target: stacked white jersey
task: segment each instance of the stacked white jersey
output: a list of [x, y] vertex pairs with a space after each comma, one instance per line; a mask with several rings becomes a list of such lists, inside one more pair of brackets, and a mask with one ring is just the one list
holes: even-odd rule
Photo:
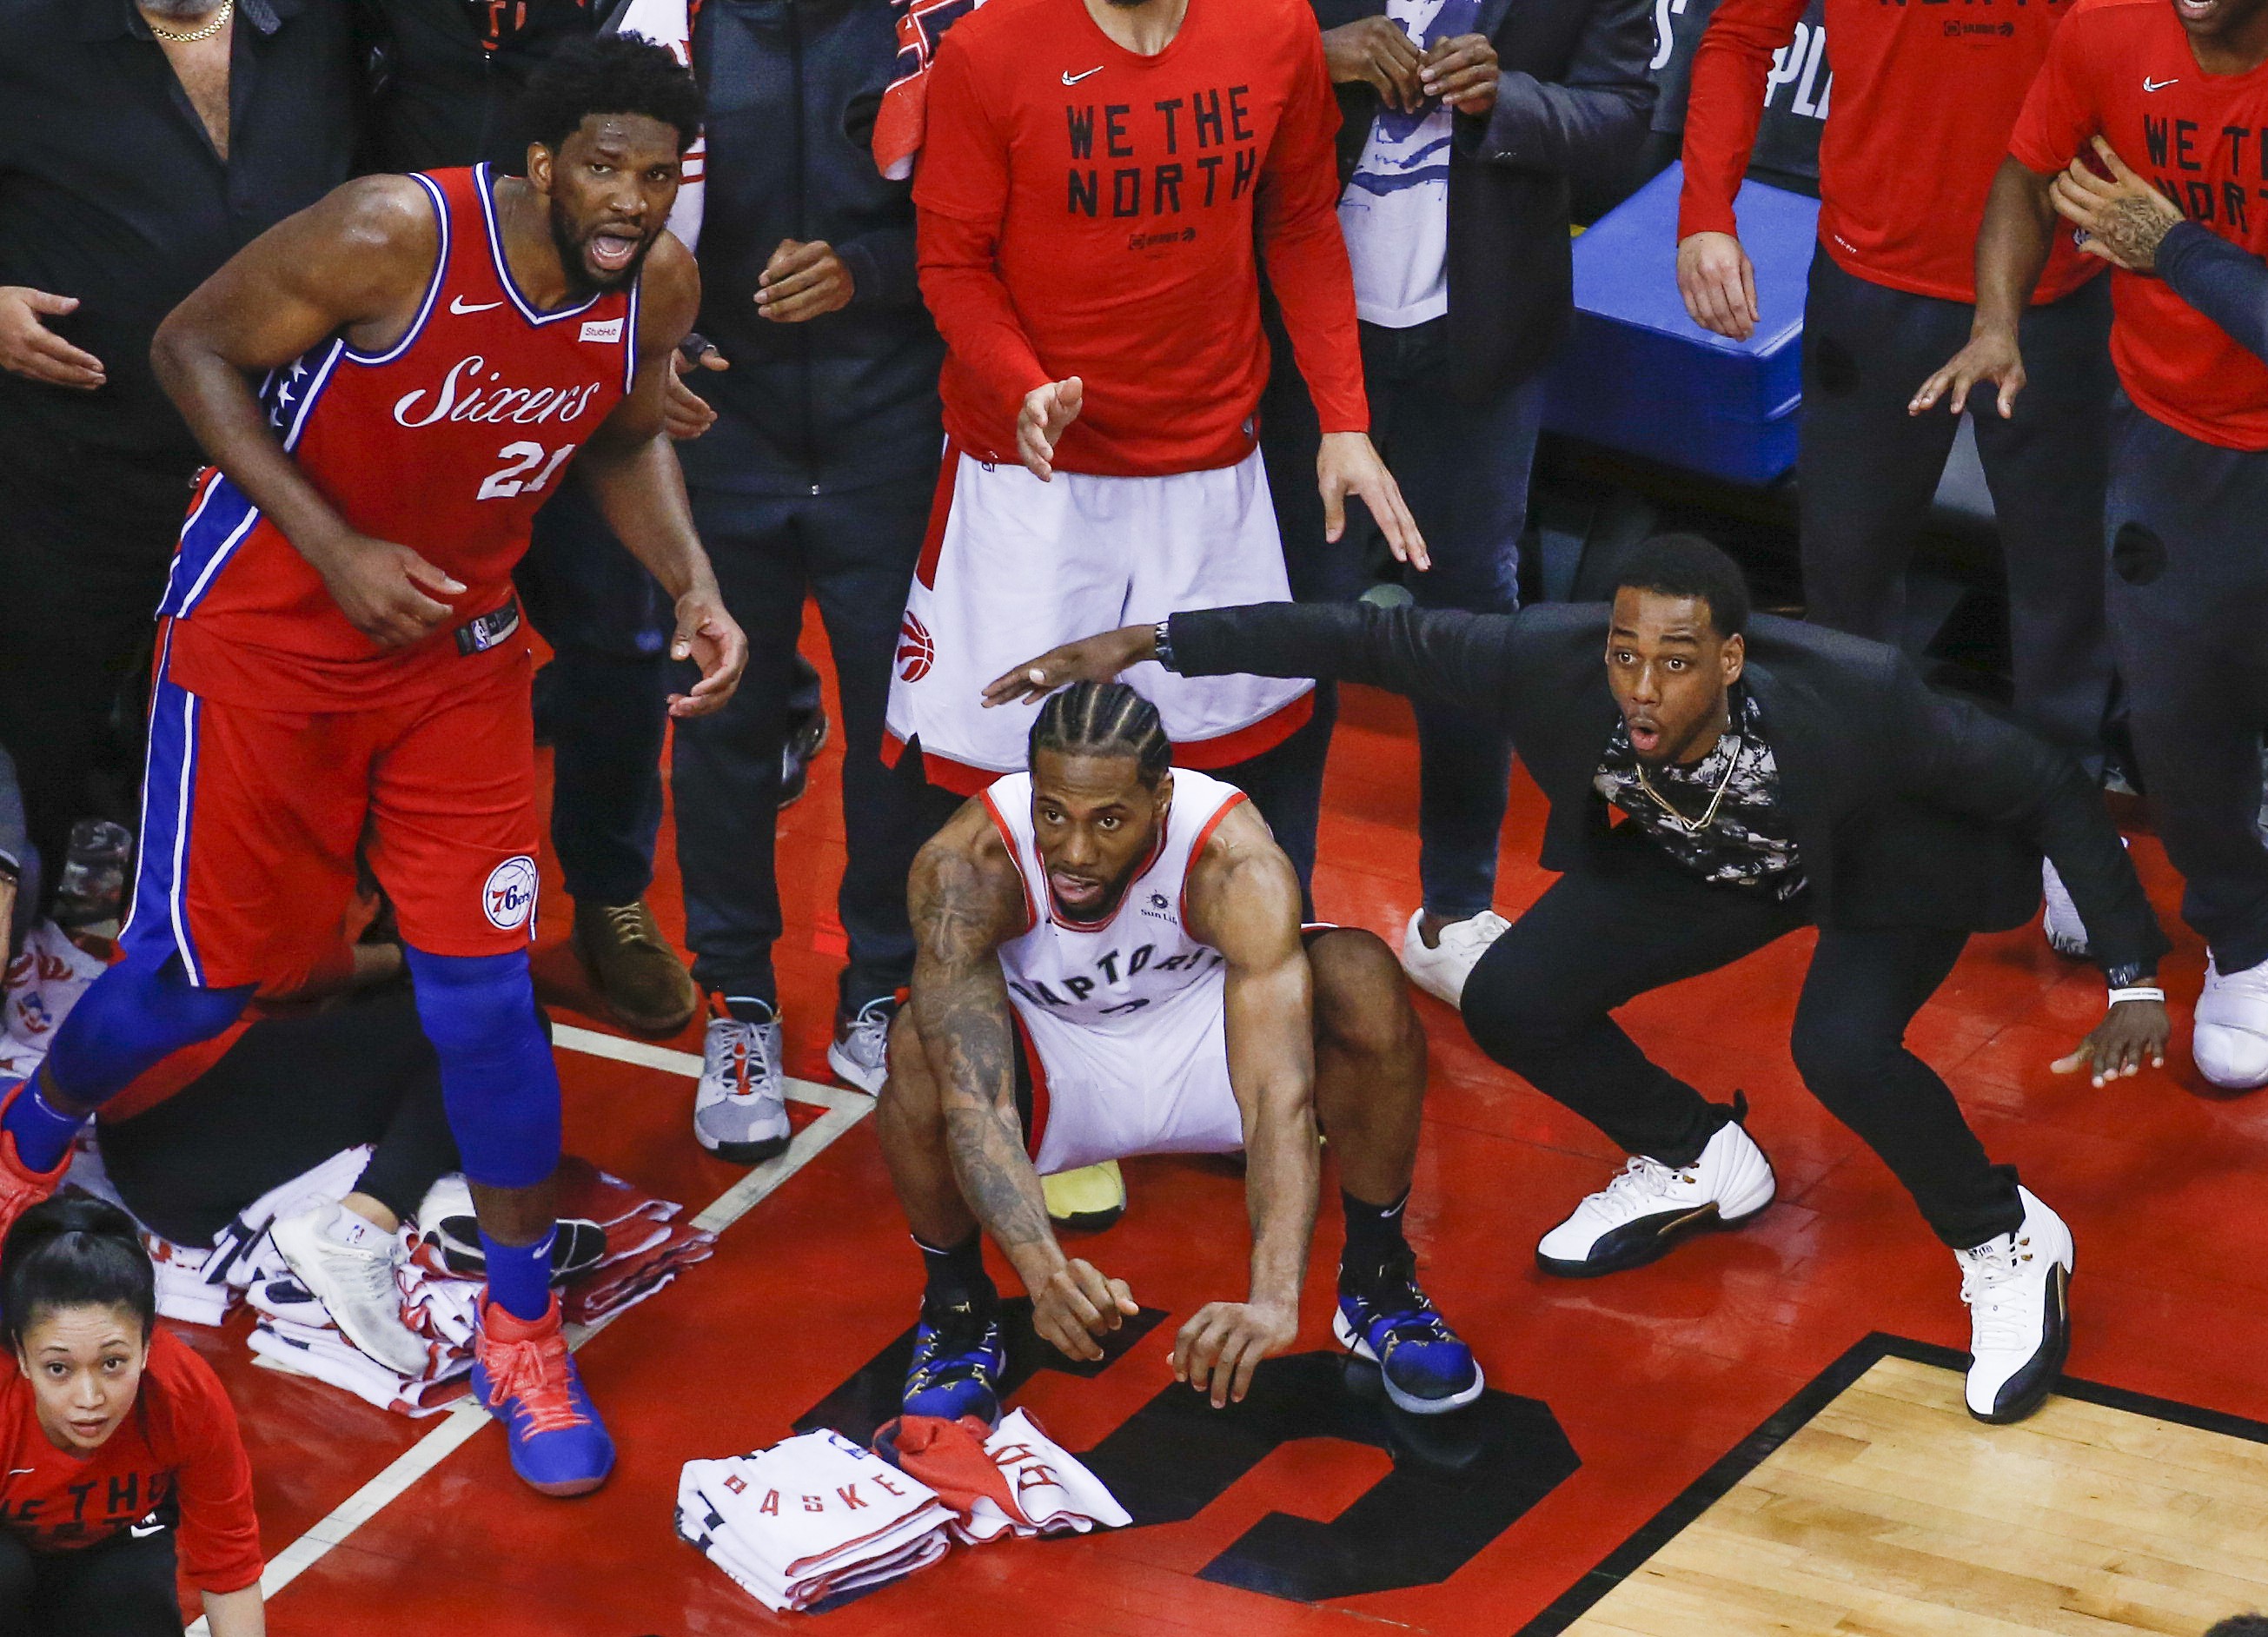
[[758, 1454], [720, 1460], [688, 1462], [681, 1471], [676, 1506], [676, 1531], [755, 1597], [775, 1611], [805, 1610], [825, 1600], [906, 1574], [946, 1555], [954, 1515], [927, 1486], [832, 1431], [819, 1431], [794, 1437]]
[[1035, 838], [1030, 775], [1012, 774], [991, 785], [982, 796], [1023, 879], [1027, 930], [998, 951], [1017, 1016], [1036, 1059], [1031, 1139], [1035, 1166], [1043, 1175], [1146, 1153], [1227, 1153], [1242, 1147], [1241, 1118], [1228, 1081], [1224, 1026], [1224, 957], [1189, 932], [1186, 900], [1187, 876], [1225, 815], [1246, 797], [1233, 785], [1193, 771], [1175, 770], [1168, 822], [1110, 917], [1091, 926], [1067, 919], [1057, 911]]

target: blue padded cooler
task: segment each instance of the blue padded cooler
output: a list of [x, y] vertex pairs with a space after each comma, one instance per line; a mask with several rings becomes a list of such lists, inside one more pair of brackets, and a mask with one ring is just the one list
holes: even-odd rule
[[1754, 264], [1761, 321], [1749, 340], [1737, 343], [1700, 328], [1686, 313], [1675, 284], [1676, 220], [1683, 165], [1674, 164], [1573, 241], [1575, 315], [1570, 336], [1554, 365], [1544, 424], [1552, 431], [1743, 485], [1769, 484], [1794, 465], [1800, 387], [1800, 333], [1808, 271], [1816, 240], [1816, 201], [1753, 181], [1744, 183], [1736, 201], [1742, 238]]

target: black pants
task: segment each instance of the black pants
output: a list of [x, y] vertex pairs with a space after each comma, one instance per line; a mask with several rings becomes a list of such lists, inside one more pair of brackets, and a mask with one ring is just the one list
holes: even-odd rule
[[[1920, 384], [1967, 342], [1974, 310], [1968, 305], [1896, 291], [1845, 272], [1822, 249], [1812, 262], [1805, 317], [1799, 494], [1802, 569], [1808, 618], [1876, 640], [1896, 641], [1904, 610], [1904, 576], [1957, 432], [1957, 421], [1942, 409], [1916, 417], [1905, 407]], [[2109, 279], [2103, 277], [2056, 303], [2029, 309], [2020, 329], [2029, 381], [2013, 419], [2002, 420], [1989, 390], [1976, 396], [1971, 411], [1980, 461], [1993, 499], [2007, 581], [2015, 712], [2037, 731], [2090, 767], [2098, 767], [2113, 678], [2097, 568], [2109, 404], [2114, 383], [2108, 358]]]
[[0, 739], [16, 760], [31, 839], [44, 858], [49, 895], [64, 860], [70, 826], [83, 817], [102, 816], [132, 826], [137, 822], [146, 688], [136, 686], [146, 666], [157, 608], [187, 505], [194, 461], [133, 460], [32, 432], [12, 441], [0, 473]]
[[173, 1529], [166, 1527], [139, 1538], [125, 1531], [92, 1548], [55, 1553], [35, 1553], [21, 1534], [0, 1527], [0, 1633], [18, 1637], [181, 1637], [183, 1627], [176, 1588], [176, 1552]]
[[373, 1154], [356, 1187], [403, 1218], [412, 1217], [435, 1179], [461, 1167], [444, 1110], [438, 1059], [419, 1023], [413, 998], [405, 991], [350, 1002], [325, 1011], [263, 1019], [254, 1024], [210, 1069], [175, 1096], [130, 1119], [97, 1124], [101, 1154], [111, 1180], [136, 1217], [175, 1243], [204, 1245], [261, 1195], [352, 1147], [372, 1143]]
[[2129, 697], [2131, 729], [2158, 833], [2185, 881], [2183, 916], [2209, 945], [2221, 970], [2242, 970], [2268, 959], [2268, 853], [2256, 824], [2262, 796], [2261, 746], [2268, 710], [2268, 452], [2228, 449], [2191, 439], [2135, 408], [2120, 394], [2117, 401], [2106, 526], [2110, 543], [2107, 599], [2110, 623]]
[[[1646, 1058], [1609, 1014], [1643, 992], [1722, 967], [1809, 923], [1804, 910], [1735, 888], [1708, 884], [1682, 871], [1648, 839], [1616, 837], [1603, 868], [1565, 874], [1491, 948], [1469, 978], [1462, 1002], [1465, 1024], [1482, 1050], [1609, 1135], [1626, 1150], [1675, 1166], [1692, 1161], [1731, 1114]], [[1968, 934], [1927, 927], [1857, 931], [1823, 927], [1798, 1005], [1790, 1048], [1808, 1088], [1882, 1159], [1912, 1195], [1933, 1230], [1952, 1248], [1969, 1249], [2021, 1224], [2014, 1170], [1991, 1164], [1945, 1082], [1903, 1044], [1909, 1021], [1951, 970]]]

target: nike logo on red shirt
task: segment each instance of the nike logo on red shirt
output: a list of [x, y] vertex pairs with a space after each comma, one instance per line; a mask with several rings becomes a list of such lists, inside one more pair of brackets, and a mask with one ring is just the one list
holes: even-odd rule
[[1101, 71], [1101, 64], [1076, 75], [1067, 70], [1061, 72], [1062, 83], [1066, 86], [1074, 85], [1094, 74]]
[[2177, 77], [2161, 82], [2154, 81], [2146, 75], [2144, 81], [2144, 89], [2146, 92], [2154, 92], [2158, 90], [2166, 88], [2179, 82]]
[[449, 311], [454, 315], [465, 315], [486, 311], [503, 306], [501, 301], [476, 304], [468, 304], [460, 295], [453, 299]]

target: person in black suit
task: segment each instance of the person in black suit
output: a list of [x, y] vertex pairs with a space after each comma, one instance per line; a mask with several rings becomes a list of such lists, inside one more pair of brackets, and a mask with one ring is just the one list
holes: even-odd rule
[[1152, 659], [1181, 673], [1340, 677], [1463, 707], [1506, 731], [1550, 804], [1540, 861], [1563, 875], [1482, 957], [1463, 990], [1462, 1015], [1483, 1050], [1605, 1131], [1633, 1156], [1620, 1174], [1542, 1238], [1537, 1258], [1547, 1273], [1587, 1278], [1652, 1262], [1691, 1232], [1752, 1220], [1774, 1198], [1771, 1164], [1744, 1128], [1745, 1100], [1719, 1106], [1648, 1060], [1609, 1014], [1639, 993], [1723, 966], [1804, 925], [1819, 929], [1790, 1044], [1808, 1088], [1883, 1158], [1959, 1262], [1973, 1325], [1969, 1409], [1992, 1422], [2021, 1419], [2046, 1396], [2067, 1348], [2072, 1237], [2061, 1219], [1985, 1154], [1944, 1081], [1903, 1044], [1909, 1021], [1949, 973], [1970, 933], [2014, 927], [2037, 911], [2043, 853], [2066, 881], [2111, 986], [2107, 1018], [2055, 1067], [2105, 1080], [2161, 1063], [2170, 1026], [2154, 970], [2168, 943], [2116, 832], [2079, 764], [2024, 729], [1928, 688], [1892, 647], [1750, 611], [1738, 568], [1707, 541], [1672, 535], [1634, 552], [1611, 605], [1551, 605], [1509, 616], [1283, 604], [1189, 613], [1062, 647], [995, 682], [987, 698], [1014, 699]]
[[[1609, 198], [1631, 174], [1655, 97], [1648, 64], [1654, 37], [1646, 0], [1312, 0], [1341, 111], [1339, 218], [1351, 262], [1374, 432], [1429, 544], [1432, 570], [1407, 581], [1419, 606], [1509, 615], [1518, 607], [1517, 564], [1546, 383], [1543, 369], [1573, 311], [1569, 228], [1575, 201]], [[1485, 722], [1429, 701], [1420, 705], [1422, 901], [1403, 937], [1403, 964], [1418, 985], [1454, 1006], [1467, 972], [1504, 924], [1491, 910], [1511, 748]], [[1317, 448], [1316, 420], [1286, 346], [1277, 341], [1277, 370], [1261, 414], [1263, 442], [1294, 596], [1303, 601], [1351, 601], [1367, 586], [1365, 530], [1327, 542], [1311, 476]]]

